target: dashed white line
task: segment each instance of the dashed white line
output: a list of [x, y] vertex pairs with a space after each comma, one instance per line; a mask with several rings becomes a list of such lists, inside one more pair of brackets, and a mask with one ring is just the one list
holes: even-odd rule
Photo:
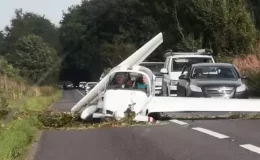
[[244, 148], [253, 152], [260, 154], [260, 148], [250, 144], [243, 144], [245, 145], [240, 145], [240, 147]]
[[173, 119], [175, 120], [170, 120], [170, 122], [176, 123], [182, 125], [188, 125], [188, 123], [181, 121], [177, 120]]
[[80, 93], [84, 98], [85, 95], [81, 93], [78, 89], [76, 89], [78, 93]]
[[228, 136], [218, 133], [213, 131], [198, 127], [194, 128], [191, 129], [196, 130], [204, 133], [215, 137], [220, 139], [229, 138]]

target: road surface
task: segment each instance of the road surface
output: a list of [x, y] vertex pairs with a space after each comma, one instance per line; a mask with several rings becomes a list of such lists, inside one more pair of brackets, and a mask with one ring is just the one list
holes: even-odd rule
[[73, 90], [67, 89], [69, 90], [64, 90], [60, 101], [59, 101], [50, 107], [53, 109], [59, 111], [66, 112], [70, 112], [71, 108], [84, 96], [84, 90], [80, 90], [76, 89], [78, 90], [72, 89]]
[[[170, 160], [260, 160], [260, 140], [260, 120], [213, 120], [185, 121], [171, 120], [164, 124], [153, 126], [146, 126], [119, 128], [112, 128], [94, 129], [81, 131], [77, 130], [65, 131], [43, 131], [38, 144], [35, 160], [80, 160], [84, 159], [89, 160], [147, 160], [155, 160], [159, 159]], [[76, 101], [80, 99], [80, 93], [75, 90], [69, 90], [64, 92], [63, 98], [53, 106], [62, 109], [70, 109]]]

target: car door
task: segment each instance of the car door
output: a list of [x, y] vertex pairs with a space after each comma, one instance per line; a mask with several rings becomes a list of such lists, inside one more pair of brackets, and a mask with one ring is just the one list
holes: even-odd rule
[[[181, 80], [179, 77], [177, 85], [177, 96], [185, 97], [186, 95], [186, 88], [188, 84], [188, 80], [186, 79], [181, 78]], [[190, 67], [187, 66], [186, 65], [183, 69], [180, 77], [188, 78], [189, 76]]]

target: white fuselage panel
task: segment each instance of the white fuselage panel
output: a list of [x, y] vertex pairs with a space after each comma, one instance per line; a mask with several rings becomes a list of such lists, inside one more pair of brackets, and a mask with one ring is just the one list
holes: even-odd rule
[[108, 110], [114, 112], [116, 117], [118, 118], [122, 118], [124, 117], [124, 113], [127, 109], [130, 106], [135, 103], [135, 104], [132, 109], [136, 112], [136, 113], [140, 111], [145, 103], [148, 99], [147, 95], [144, 91], [121, 89], [114, 90], [110, 89], [112, 90], [107, 90], [104, 95], [104, 101], [103, 106], [104, 104], [104, 110]]

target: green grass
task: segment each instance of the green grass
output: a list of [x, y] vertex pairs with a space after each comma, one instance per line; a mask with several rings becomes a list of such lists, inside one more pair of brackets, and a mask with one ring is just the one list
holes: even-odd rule
[[61, 97], [61, 91], [58, 91], [57, 93], [51, 96], [47, 96], [33, 97], [26, 99], [24, 103], [21, 105], [20, 109], [21, 113], [23, 111], [43, 111], [47, 109], [50, 105]]
[[[17, 117], [14, 119], [4, 127], [0, 127], [0, 159], [3, 160], [20, 160], [25, 159], [25, 154], [28, 149], [28, 147], [32, 142], [37, 133], [41, 127], [41, 123], [38, 121], [37, 117], [29, 114], [26, 115], [28, 116]], [[23, 103], [19, 111], [21, 112], [25, 111], [29, 113], [33, 111], [38, 111], [38, 112], [46, 110], [51, 104], [59, 99], [61, 95], [61, 91], [57, 91], [59, 92], [55, 93], [51, 96], [31, 97], [27, 99], [26, 99], [25, 103]]]
[[24, 119], [18, 119], [13, 121], [8, 124], [8, 126], [1, 130], [0, 135], [0, 159], [3, 160], [16, 160], [23, 159], [25, 153], [28, 147], [31, 143], [38, 130], [39, 123], [38, 122], [36, 118], [32, 117]]

